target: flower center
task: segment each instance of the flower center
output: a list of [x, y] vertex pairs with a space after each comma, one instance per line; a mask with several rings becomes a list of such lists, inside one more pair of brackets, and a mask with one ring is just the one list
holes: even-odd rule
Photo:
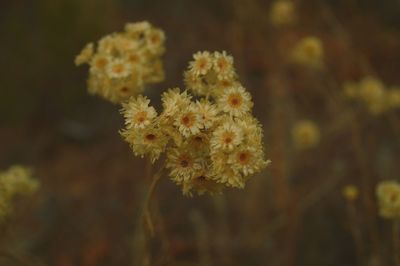
[[229, 105], [234, 108], [238, 108], [237, 107], [241, 106], [242, 102], [242, 98], [238, 95], [231, 95], [228, 100], [229, 101]]
[[189, 114], [186, 114], [181, 118], [181, 122], [184, 126], [189, 127], [191, 127], [193, 124], [193, 115], [191, 113], [187, 113]]
[[135, 115], [135, 119], [138, 123], [142, 123], [146, 121], [147, 117], [147, 116], [146, 112], [141, 111], [143, 112], [139, 112]]
[[150, 133], [151, 134], [147, 134], [145, 137], [147, 140], [152, 141], [156, 139], [156, 136], [155, 135]]
[[245, 164], [247, 164], [249, 160], [250, 156], [251, 155], [247, 152], [241, 152], [240, 154], [239, 152], [238, 158], [239, 162], [244, 165]]
[[183, 161], [182, 159], [180, 163], [181, 167], [186, 168], [189, 166], [189, 162], [187, 160], [183, 159]]
[[113, 72], [119, 74], [121, 74], [124, 70], [124, 65], [120, 64], [116, 64], [118, 65], [114, 65], [112, 69]]
[[106, 59], [105, 58], [101, 58], [97, 60], [95, 64], [96, 64], [96, 67], [100, 69], [104, 69], [104, 68], [107, 64], [108, 63]]

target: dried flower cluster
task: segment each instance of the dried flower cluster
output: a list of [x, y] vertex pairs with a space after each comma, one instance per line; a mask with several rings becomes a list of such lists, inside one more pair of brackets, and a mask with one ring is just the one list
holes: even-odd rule
[[113, 102], [120, 102], [127, 99], [131, 96], [135, 96], [143, 92], [144, 85], [159, 82], [164, 79], [164, 72], [162, 64], [161, 57], [165, 50], [164, 46], [165, 36], [163, 30], [153, 27], [149, 22], [127, 23], [124, 32], [118, 33], [113, 33], [104, 37], [98, 41], [97, 47], [92, 43], [87, 44], [80, 54], [76, 57], [75, 62], [78, 65], [86, 63], [90, 66], [88, 82], [88, 89], [90, 93], [99, 95]]
[[400, 108], [400, 88], [387, 88], [382, 81], [374, 77], [370, 76], [366, 76], [358, 82], [346, 82], [344, 85], [344, 92], [347, 97], [351, 99], [356, 99], [360, 100], [365, 104], [371, 114], [380, 114], [386, 111], [395, 109]]
[[385, 218], [392, 219], [400, 219], [400, 183], [393, 181], [384, 181], [377, 185], [376, 193], [378, 199], [380, 215]]
[[296, 16], [296, 11], [295, 4], [290, 0], [276, 0], [272, 5], [270, 11], [270, 19], [271, 23], [275, 26], [284, 26], [289, 25], [295, 22]]
[[[149, 105], [150, 101], [145, 97], [141, 96], [134, 98], [123, 104], [122, 112], [126, 122], [126, 128], [121, 132], [126, 141], [130, 144], [135, 155], [141, 156], [148, 155], [153, 162], [160, 157], [161, 153], [166, 152], [166, 167], [172, 180], [182, 187], [184, 195], [191, 195], [193, 190], [200, 194], [205, 192], [218, 193], [225, 187], [243, 188], [250, 177], [265, 167], [269, 163], [264, 159], [263, 140], [263, 133], [260, 123], [251, 114], [253, 104], [249, 93], [239, 84], [233, 64], [233, 58], [224, 52], [220, 53], [199, 52], [194, 55], [194, 60], [190, 62], [188, 69], [184, 74], [187, 91], [182, 91], [177, 88], [166, 91], [162, 96], [163, 111], [158, 115], [154, 107]], [[196, 101], [188, 91], [200, 96]]]
[[301, 39], [294, 47], [291, 54], [292, 58], [291, 58], [293, 62], [302, 65], [312, 68], [320, 69], [323, 65], [324, 52], [321, 40], [316, 37], [310, 36]]
[[292, 138], [295, 145], [299, 150], [307, 149], [311, 148], [315, 146], [319, 143], [320, 137], [320, 132], [319, 128], [313, 121], [307, 120], [303, 120], [298, 122], [297, 122], [292, 129]]
[[18, 166], [13, 166], [6, 171], [0, 173], [0, 219], [4, 218], [11, 210], [11, 203], [12, 199], [16, 196], [22, 196], [29, 195], [36, 191], [39, 185], [37, 181], [32, 178], [32, 171], [25, 167], [16, 165]]

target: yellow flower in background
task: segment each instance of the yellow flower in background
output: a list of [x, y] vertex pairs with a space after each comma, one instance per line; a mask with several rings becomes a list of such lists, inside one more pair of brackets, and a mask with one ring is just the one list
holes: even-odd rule
[[370, 113], [374, 115], [378, 115], [391, 110], [396, 109], [400, 107], [400, 89], [395, 87], [390, 88], [388, 89], [381, 80], [375, 77], [371, 76], [365, 76], [358, 82], [349, 81], [344, 83], [343, 88], [344, 94], [347, 98], [361, 101], [366, 107]]
[[400, 183], [393, 181], [383, 181], [378, 184], [376, 189], [376, 193], [378, 201], [379, 207], [379, 211], [380, 215], [384, 218], [392, 219], [396, 219], [400, 218]]
[[319, 128], [313, 121], [309, 120], [304, 120], [297, 122], [294, 126], [292, 130], [292, 138], [294, 143], [297, 148], [301, 150], [303, 149], [307, 149], [311, 148], [315, 146], [319, 143], [320, 137], [320, 132]]
[[26, 167], [17, 165], [11, 167], [7, 170], [3, 172], [0, 172], [0, 219], [4, 218], [12, 209], [12, 201], [14, 197], [19, 196], [28, 196], [32, 194], [39, 188], [39, 184], [37, 180], [33, 179], [32, 174], [32, 170]]
[[137, 23], [128, 23], [125, 27], [125, 31], [108, 35], [100, 39], [97, 44], [90, 43], [84, 47], [80, 54], [75, 59], [75, 63], [78, 65], [85, 63], [89, 64], [90, 68], [88, 80], [88, 89], [90, 93], [98, 95], [112, 102], [117, 103], [121, 102], [132, 96], [136, 96], [142, 93], [145, 85], [159, 82], [163, 80], [165, 76], [161, 59], [161, 57], [165, 50], [164, 44], [165, 40], [164, 32], [160, 29], [153, 27], [149, 22], [139, 22]]
[[343, 186], [342, 193], [344, 198], [349, 201], [353, 201], [357, 199], [359, 195], [359, 191], [357, 187], [353, 185], [348, 185], [344, 187]]
[[283, 26], [292, 24], [295, 21], [296, 17], [296, 8], [293, 2], [294, 1], [286, 0], [276, 0], [272, 5], [270, 11], [270, 20], [273, 25], [278, 26]]
[[296, 44], [292, 52], [292, 59], [295, 63], [309, 67], [314, 68], [320, 68], [323, 66], [323, 62], [324, 52], [322, 43], [319, 38], [313, 36], [309, 36], [302, 39]]

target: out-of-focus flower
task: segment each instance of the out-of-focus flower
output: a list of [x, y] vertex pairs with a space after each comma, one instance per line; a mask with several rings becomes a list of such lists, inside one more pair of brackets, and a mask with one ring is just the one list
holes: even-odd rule
[[78, 65], [85, 63], [89, 64], [90, 68], [88, 80], [88, 89], [90, 93], [98, 95], [113, 102], [118, 103], [132, 96], [136, 96], [142, 92], [145, 85], [162, 81], [164, 78], [164, 72], [162, 64], [161, 57], [165, 50], [164, 46], [165, 38], [163, 31], [154, 27], [149, 22], [139, 22], [137, 23], [128, 23], [125, 27], [125, 31], [108, 35], [99, 40], [96, 48], [94, 43], [87, 44], [79, 55], [75, 59], [75, 63]]
[[379, 211], [380, 215], [384, 218], [393, 219], [400, 219], [400, 186], [398, 182], [392, 181], [383, 181], [378, 184], [376, 191], [377, 196], [379, 205]]
[[357, 187], [353, 185], [348, 185], [344, 187], [343, 186], [342, 193], [344, 198], [348, 201], [353, 201], [357, 199], [359, 195], [359, 191]]
[[292, 136], [295, 146], [299, 149], [306, 149], [311, 148], [315, 146], [319, 143], [320, 137], [320, 132], [319, 128], [313, 121], [307, 120], [304, 120], [297, 122], [294, 126], [292, 130]]
[[309, 36], [302, 39], [296, 44], [292, 52], [292, 59], [295, 63], [309, 67], [314, 68], [320, 68], [323, 66], [323, 62], [324, 52], [322, 43], [319, 38], [313, 36]]
[[367, 108], [370, 113], [374, 115], [378, 115], [380, 114], [400, 107], [400, 89], [395, 87], [387, 89], [383, 82], [379, 79], [375, 77], [371, 76], [365, 76], [358, 82], [345, 82], [343, 86], [344, 93], [346, 97], [350, 99], [357, 100], [361, 101]]
[[296, 18], [296, 8], [292, 0], [276, 0], [272, 5], [270, 11], [270, 19], [271, 23], [275, 26], [282, 26], [289, 25], [295, 22]]
[[6, 171], [0, 173], [0, 219], [4, 218], [12, 209], [12, 199], [17, 196], [28, 196], [34, 193], [38, 189], [39, 185], [38, 181], [32, 178], [32, 170], [26, 167], [16, 165], [11, 167]]

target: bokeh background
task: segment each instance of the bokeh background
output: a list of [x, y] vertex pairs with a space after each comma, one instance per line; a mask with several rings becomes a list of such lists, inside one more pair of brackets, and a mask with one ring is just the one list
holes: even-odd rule
[[[174, 0], [37, 0], [33, 1], [13, 0], [0, 2], [0, 166], [2, 170], [14, 164], [31, 165], [42, 186], [33, 198], [18, 200], [16, 210], [11, 220], [12, 230], [0, 236], [1, 247], [16, 254], [27, 265], [272, 265], [391, 265], [390, 223], [379, 218], [376, 209], [374, 187], [381, 179], [399, 179], [400, 145], [400, 119], [399, 110], [372, 116], [363, 106], [347, 101], [342, 95], [342, 82], [359, 79], [366, 75], [378, 76], [385, 84], [400, 85], [400, 2], [396, 0], [296, 0], [296, 23], [288, 27], [275, 27], [270, 23], [269, 14], [272, 0], [210, 0], [196, 1]], [[148, 88], [146, 95], [159, 104], [160, 93], [170, 87], [183, 86], [182, 76], [193, 53], [200, 50], [225, 50], [234, 56], [240, 79], [252, 95], [255, 103], [254, 114], [264, 126], [266, 151], [273, 164], [250, 181], [244, 190], [232, 190], [218, 196], [184, 197], [179, 189], [164, 175], [156, 190], [151, 209], [157, 226], [155, 237], [149, 237], [140, 225], [139, 215], [150, 181], [146, 176], [146, 160], [135, 157], [117, 132], [124, 125], [118, 106], [86, 93], [87, 68], [74, 66], [74, 58], [85, 44], [111, 32], [122, 30], [125, 23], [146, 20], [163, 29], [167, 35], [165, 61], [166, 81]], [[324, 48], [324, 69], [316, 70], [287, 65], [287, 56], [297, 40], [309, 35], [320, 37]], [[291, 138], [291, 128], [300, 119], [311, 119], [320, 127], [321, 139], [318, 146], [306, 151], [296, 151]], [[359, 187], [360, 195], [350, 208], [341, 191], [347, 183]], [[0, 258], [0, 265], [21, 265], [8, 258]]]

